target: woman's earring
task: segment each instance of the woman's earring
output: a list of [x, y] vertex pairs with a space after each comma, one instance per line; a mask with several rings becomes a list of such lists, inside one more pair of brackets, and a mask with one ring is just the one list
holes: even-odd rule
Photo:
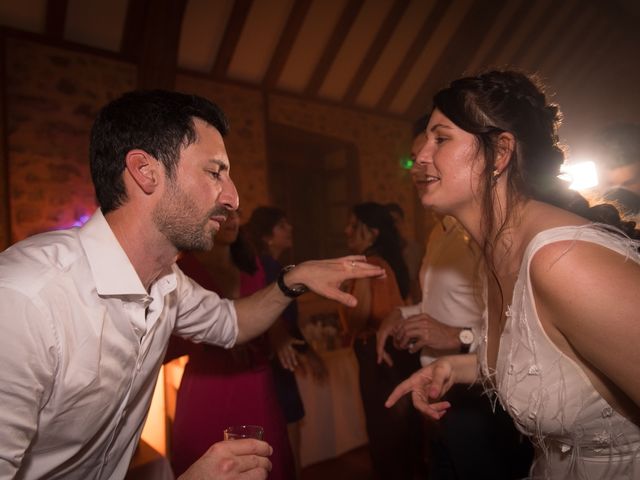
[[498, 183], [497, 182], [497, 181], [502, 172], [500, 171], [497, 168], [493, 170], [492, 175], [492, 184]]

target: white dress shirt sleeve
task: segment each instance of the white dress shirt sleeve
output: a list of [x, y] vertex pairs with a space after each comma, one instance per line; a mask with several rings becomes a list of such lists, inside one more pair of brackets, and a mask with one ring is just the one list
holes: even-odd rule
[[0, 365], [2, 365], [3, 377], [0, 383], [0, 479], [13, 478], [21, 465], [25, 452], [29, 447], [37, 431], [40, 410], [48, 401], [58, 367], [58, 348], [53, 330], [52, 320], [43, 308], [34, 300], [9, 288], [0, 288], [0, 303], [3, 317], [0, 321]]
[[174, 328], [174, 334], [198, 343], [203, 342], [227, 348], [233, 347], [238, 335], [238, 326], [236, 310], [232, 300], [222, 299], [215, 293], [205, 289], [183, 273], [180, 269], [175, 268], [178, 279], [179, 299], [178, 314]]
[[421, 304], [414, 304], [416, 305], [398, 307], [401, 313], [403, 318], [406, 319], [412, 316], [422, 313], [422, 311]]

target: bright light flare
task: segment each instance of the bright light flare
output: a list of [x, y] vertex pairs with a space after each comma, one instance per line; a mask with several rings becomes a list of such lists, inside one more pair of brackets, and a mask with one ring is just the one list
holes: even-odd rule
[[589, 189], [598, 186], [598, 178], [596, 166], [593, 161], [585, 160], [583, 161], [573, 161], [569, 163], [566, 163], [561, 166], [561, 173], [559, 177], [564, 180], [571, 182], [569, 188], [577, 191]]

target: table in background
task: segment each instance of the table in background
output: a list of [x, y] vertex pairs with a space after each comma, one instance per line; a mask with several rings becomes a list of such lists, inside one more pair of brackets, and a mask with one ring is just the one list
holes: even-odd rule
[[319, 352], [327, 367], [329, 374], [328, 379], [320, 385], [309, 376], [296, 375], [306, 414], [301, 424], [301, 463], [303, 467], [317, 462], [336, 457], [350, 450], [368, 443], [358, 380], [358, 366], [353, 350], [349, 348], [342, 348], [338, 350]]

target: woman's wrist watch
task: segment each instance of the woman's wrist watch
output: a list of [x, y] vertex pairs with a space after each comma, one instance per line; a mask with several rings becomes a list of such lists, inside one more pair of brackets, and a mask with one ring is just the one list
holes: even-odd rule
[[465, 327], [459, 332], [458, 337], [461, 344], [460, 353], [465, 353], [463, 354], [469, 353], [472, 344], [475, 338], [475, 335], [470, 327]]
[[278, 286], [284, 295], [290, 298], [295, 298], [309, 291], [309, 289], [306, 285], [302, 284], [297, 284], [290, 287], [285, 284], [284, 279], [284, 275], [296, 266], [292, 264], [285, 267], [281, 270], [279, 274], [276, 282]]

